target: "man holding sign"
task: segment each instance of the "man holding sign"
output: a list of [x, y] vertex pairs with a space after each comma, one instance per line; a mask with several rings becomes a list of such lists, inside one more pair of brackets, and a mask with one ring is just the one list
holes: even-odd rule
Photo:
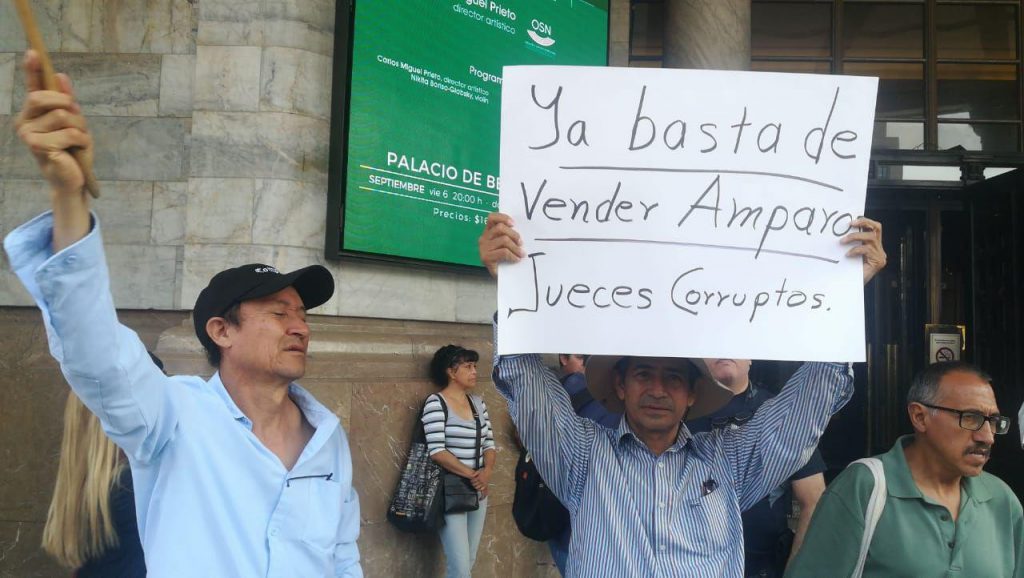
[[[852, 375], [844, 364], [806, 363], [776, 397], [766, 402], [744, 427], [692, 435], [681, 421], [710, 414], [730, 400], [732, 392], [709, 378], [703, 360], [665, 357], [592, 356], [586, 370], [592, 392], [608, 392], [603, 401], [613, 409], [624, 408], [625, 417], [614, 430], [575, 416], [568, 395], [537, 355], [495, 356], [494, 384], [509, 401], [510, 414], [541, 475], [570, 512], [573, 532], [566, 576], [743, 576], [743, 535], [740, 514], [782, 483], [806, 462], [830, 418], [852, 396]], [[500, 262], [519, 262], [527, 255], [508, 215], [491, 214], [478, 244], [482, 262], [496, 278]], [[879, 223], [862, 217], [853, 223], [863, 231], [847, 234], [842, 243], [857, 245], [847, 254], [862, 257], [865, 284], [886, 264]]]
[[[494, 380], [541, 475], [569, 510], [573, 525], [567, 576], [743, 576], [743, 535], [740, 515], [805, 464], [830, 418], [852, 395], [852, 375], [845, 364], [808, 363], [742, 427], [692, 435], [682, 421], [711, 413], [731, 399], [731, 392], [710, 378], [701, 358], [737, 357], [770, 359], [861, 360], [864, 351], [862, 286], [885, 265], [880, 224], [862, 217], [877, 79], [832, 76], [565, 67], [506, 67], [503, 73], [500, 213], [492, 214], [478, 243], [482, 262], [499, 281]], [[606, 428], [574, 416], [568, 397], [534, 352], [554, 353], [565, 349], [592, 354], [586, 376], [596, 399], [625, 413], [617, 428]]]

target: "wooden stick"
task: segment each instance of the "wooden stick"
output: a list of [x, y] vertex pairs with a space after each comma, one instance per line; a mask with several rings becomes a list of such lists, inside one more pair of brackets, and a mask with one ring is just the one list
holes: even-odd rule
[[[14, 0], [17, 11], [30, 46], [38, 55], [41, 64], [44, 89], [52, 91], [59, 91], [59, 85], [49, 56], [30, 7], [27, 0]], [[94, 199], [100, 196], [98, 183], [93, 173], [91, 163], [85, 158], [81, 149], [73, 148], [68, 151], [80, 166], [85, 180], [85, 188]]]

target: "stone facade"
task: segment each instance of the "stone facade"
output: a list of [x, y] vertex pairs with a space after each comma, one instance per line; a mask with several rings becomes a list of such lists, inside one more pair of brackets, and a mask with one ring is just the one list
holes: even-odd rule
[[[190, 2], [183, 0], [91, 4], [80, 0], [53, 0], [35, 5], [39, 23], [57, 69], [71, 74], [96, 142], [95, 170], [104, 195], [96, 205], [111, 260], [117, 306], [130, 309], [188, 310], [212, 273], [241, 262], [264, 261], [286, 270], [311, 263], [324, 264], [339, 278], [344, 291], [318, 311], [323, 314], [461, 322], [486, 322], [494, 306], [494, 283], [482, 273], [440, 272], [384, 264], [326, 261], [324, 252], [334, 15], [333, 3], [320, 0]], [[46, 196], [33, 159], [18, 143], [11, 127], [25, 90], [18, 66], [24, 41], [12, 4], [2, 3], [0, 13], [0, 235], [46, 207]], [[30, 305], [6, 265], [0, 272], [0, 305]]]
[[[494, 285], [485, 275], [459, 271], [439, 272], [412, 267], [351, 261], [327, 261], [323, 255], [325, 223], [334, 15], [333, 3], [323, 0], [129, 0], [112, 4], [69, 0], [35, 2], [36, 17], [57, 69], [71, 75], [96, 141], [95, 171], [104, 195], [95, 206], [111, 256], [115, 302], [120, 309], [188, 310], [212, 273], [241, 262], [266, 261], [285, 269], [316, 262], [329, 267], [344, 290], [318, 312], [329, 315], [486, 323], [494, 306]], [[25, 91], [19, 65], [25, 40], [11, 3], [0, 3], [0, 235], [46, 208], [46, 195], [34, 162], [14, 136], [13, 123]], [[628, 62], [629, 0], [612, 0], [609, 45], [609, 64], [624, 65]], [[0, 306], [31, 304], [4, 261], [0, 271]]]
[[685, 68], [731, 70], [749, 70], [751, 53], [751, 0], [666, 0], [665, 31], [685, 31], [685, 33], [665, 33], [663, 64], [664, 68]]
[[[95, 169], [103, 195], [93, 206], [102, 224], [115, 301], [124, 321], [164, 358], [171, 373], [209, 373], [188, 322], [188, 310], [213, 273], [239, 263], [261, 261], [289, 270], [315, 262], [329, 267], [338, 282], [337, 296], [316, 311], [308, 387], [340, 416], [352, 440], [356, 486], [362, 498], [361, 550], [368, 576], [432, 576], [442, 574], [441, 546], [436, 538], [401, 535], [384, 522], [384, 509], [399, 473], [416, 409], [429, 390], [424, 365], [438, 345], [458, 341], [481, 352], [481, 389], [490, 407], [500, 450], [492, 497], [476, 569], [479, 576], [556, 576], [545, 547], [519, 536], [510, 518], [515, 457], [505, 405], [487, 379], [491, 352], [489, 320], [495, 306], [494, 283], [482, 273], [434, 270], [396, 264], [325, 260], [323, 255], [335, 3], [326, 0], [123, 0], [116, 2], [35, 0], [32, 5], [57, 69], [71, 74], [96, 143]], [[42, 322], [3, 256], [0, 263], [0, 437], [0, 577], [52, 576], [63, 574], [38, 548], [54, 476], [66, 385], [47, 351]], [[0, 2], [0, 236], [47, 208], [47, 193], [32, 158], [18, 143], [12, 127], [25, 90], [19, 67], [25, 41], [11, 2]], [[611, 0], [609, 64], [625, 65], [628, 59], [629, 1]]]

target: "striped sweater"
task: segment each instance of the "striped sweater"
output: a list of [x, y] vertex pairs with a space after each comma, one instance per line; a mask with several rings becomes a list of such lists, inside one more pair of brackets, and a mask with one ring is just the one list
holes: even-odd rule
[[475, 470], [483, 466], [483, 453], [495, 447], [488, 411], [481, 397], [470, 396], [471, 401], [477, 412], [481, 423], [481, 444], [480, 455], [475, 464], [477, 425], [473, 418], [465, 419], [459, 416], [449, 408], [447, 422], [445, 418], [445, 412], [440, 399], [440, 394], [433, 394], [427, 397], [421, 418], [424, 428], [429, 454], [433, 455], [444, 450], [448, 450], [465, 465]]

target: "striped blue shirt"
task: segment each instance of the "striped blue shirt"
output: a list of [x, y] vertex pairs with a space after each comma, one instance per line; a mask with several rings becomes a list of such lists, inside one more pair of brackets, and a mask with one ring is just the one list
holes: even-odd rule
[[537, 355], [495, 356], [494, 381], [499, 391], [508, 399], [510, 413], [525, 447], [533, 454], [539, 472], [570, 512], [572, 532], [567, 577], [743, 577], [743, 536], [740, 512], [753, 505], [805, 464], [832, 414], [839, 410], [852, 396], [852, 375], [846, 365], [809, 363], [800, 368], [778, 396], [764, 403], [751, 421], [743, 427], [693, 435], [682, 426], [676, 443], [660, 456], [653, 455], [631, 430], [625, 418], [614, 430], [574, 415], [568, 395]]

